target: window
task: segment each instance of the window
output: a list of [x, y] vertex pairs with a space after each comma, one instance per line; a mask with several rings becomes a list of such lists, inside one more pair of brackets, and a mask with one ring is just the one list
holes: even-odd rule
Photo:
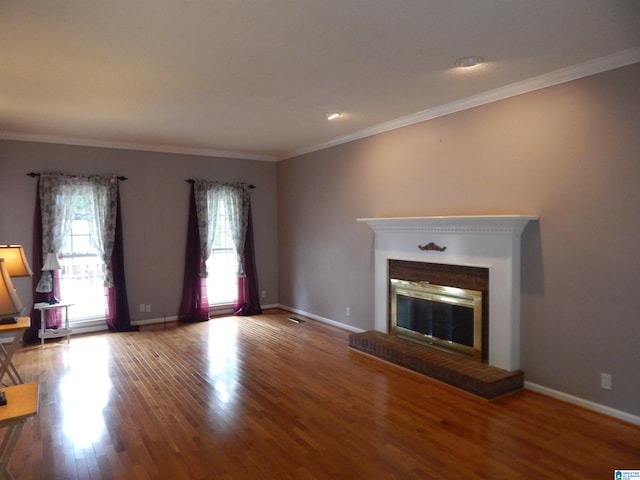
[[74, 211], [69, 234], [63, 237], [62, 249], [59, 255], [59, 260], [62, 270], [56, 272], [59, 282], [61, 300], [75, 304], [69, 310], [69, 318], [71, 323], [99, 319], [104, 319], [107, 309], [107, 290], [104, 286], [104, 279], [105, 265], [94, 246], [96, 242], [91, 236], [92, 230], [89, 223], [91, 219], [86, 207], [86, 197], [80, 194], [70, 197]]
[[[211, 312], [212, 307], [233, 306], [239, 301], [239, 277], [242, 272], [239, 258], [246, 235], [249, 212], [249, 199], [246, 185], [194, 180], [194, 207], [195, 218], [191, 217], [197, 223], [199, 247], [198, 252], [198, 276], [195, 280], [201, 288], [191, 288], [185, 282], [185, 290], [192, 290], [183, 299], [182, 315], [200, 319]], [[206, 267], [200, 264], [201, 258], [206, 258]], [[207, 302], [201, 302], [201, 298], [206, 298]], [[203, 283], [200, 276], [207, 280]], [[195, 262], [195, 255], [190, 260]]]
[[206, 282], [208, 302], [210, 306], [215, 306], [233, 304], [237, 297], [238, 280], [237, 275], [238, 267], [237, 260], [237, 256], [233, 247], [233, 243], [230, 232], [228, 216], [221, 207], [217, 214], [216, 227], [213, 246], [211, 255], [206, 263], [208, 275]]
[[[114, 248], [121, 245], [121, 239], [116, 233], [118, 206], [118, 177], [102, 175], [80, 176], [57, 173], [42, 173], [39, 182], [39, 191], [42, 233], [41, 249], [44, 257], [52, 252], [57, 254], [62, 269], [56, 272], [43, 272], [35, 289], [38, 293], [48, 294], [47, 299], [54, 290], [62, 300], [75, 305], [69, 311], [70, 318], [76, 326], [94, 326], [106, 321], [110, 328], [121, 330], [130, 328], [124, 288], [124, 284], [114, 284], [122, 279], [122, 265], [118, 265], [118, 278], [114, 280], [114, 274], [110, 269]], [[51, 282], [52, 274], [56, 277], [55, 284]], [[114, 311], [109, 310], [114, 305]]]

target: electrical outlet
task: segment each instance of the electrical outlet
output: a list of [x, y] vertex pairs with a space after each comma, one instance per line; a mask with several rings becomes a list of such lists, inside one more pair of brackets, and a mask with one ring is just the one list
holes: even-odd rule
[[145, 307], [145, 311], [148, 313], [151, 312], [151, 305], [149, 304], [148, 303]]
[[261, 298], [264, 298], [262, 299], [266, 298], [267, 294], [266, 290], [262, 290], [261, 293]]
[[350, 315], [350, 307], [346, 307], [346, 316], [349, 317]]
[[600, 376], [600, 384], [601, 388], [608, 390], [612, 390], [612, 375], [607, 373], [601, 373]]
[[145, 312], [145, 304], [140, 304], [139, 307], [139, 312]]

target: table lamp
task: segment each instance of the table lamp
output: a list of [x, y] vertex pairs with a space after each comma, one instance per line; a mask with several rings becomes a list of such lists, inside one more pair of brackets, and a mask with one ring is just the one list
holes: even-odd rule
[[17, 321], [16, 315], [19, 315], [23, 307], [22, 303], [16, 292], [11, 280], [8, 270], [6, 267], [4, 258], [0, 258], [0, 323], [16, 323]]
[[26, 277], [32, 275], [32, 271], [26, 258], [22, 245], [0, 245], [0, 258], [4, 258], [6, 268], [10, 277]]
[[[54, 271], [62, 268], [59, 263], [57, 255], [53, 252], [49, 252], [46, 256], [42, 271], [51, 271], [51, 284], [54, 285]], [[59, 301], [52, 292], [49, 302], [51, 305], [60, 303]]]

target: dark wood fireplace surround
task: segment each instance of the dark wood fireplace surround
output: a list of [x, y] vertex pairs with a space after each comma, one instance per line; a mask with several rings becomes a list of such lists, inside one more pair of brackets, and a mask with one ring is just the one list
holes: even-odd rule
[[510, 372], [487, 364], [488, 352], [488, 337], [489, 307], [488, 302], [484, 300], [489, 298], [489, 269], [479, 267], [448, 265], [398, 260], [388, 260], [389, 277], [412, 281], [427, 281], [433, 284], [483, 291], [483, 316], [482, 363], [458, 354], [441, 351], [400, 338], [395, 335], [374, 331], [354, 333], [349, 336], [349, 346], [352, 348], [431, 377], [485, 398], [491, 399], [522, 388], [524, 381], [524, 373], [519, 370]]

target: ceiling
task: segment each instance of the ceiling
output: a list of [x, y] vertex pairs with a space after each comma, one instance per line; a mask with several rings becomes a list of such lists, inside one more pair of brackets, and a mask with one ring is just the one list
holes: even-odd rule
[[[0, 0], [0, 138], [272, 160], [286, 158], [545, 86], [640, 61], [640, 0], [87, 0]], [[454, 69], [456, 59], [470, 55], [483, 56], [486, 62], [472, 69]], [[343, 112], [338, 120], [328, 121], [324, 114], [335, 111]]]

